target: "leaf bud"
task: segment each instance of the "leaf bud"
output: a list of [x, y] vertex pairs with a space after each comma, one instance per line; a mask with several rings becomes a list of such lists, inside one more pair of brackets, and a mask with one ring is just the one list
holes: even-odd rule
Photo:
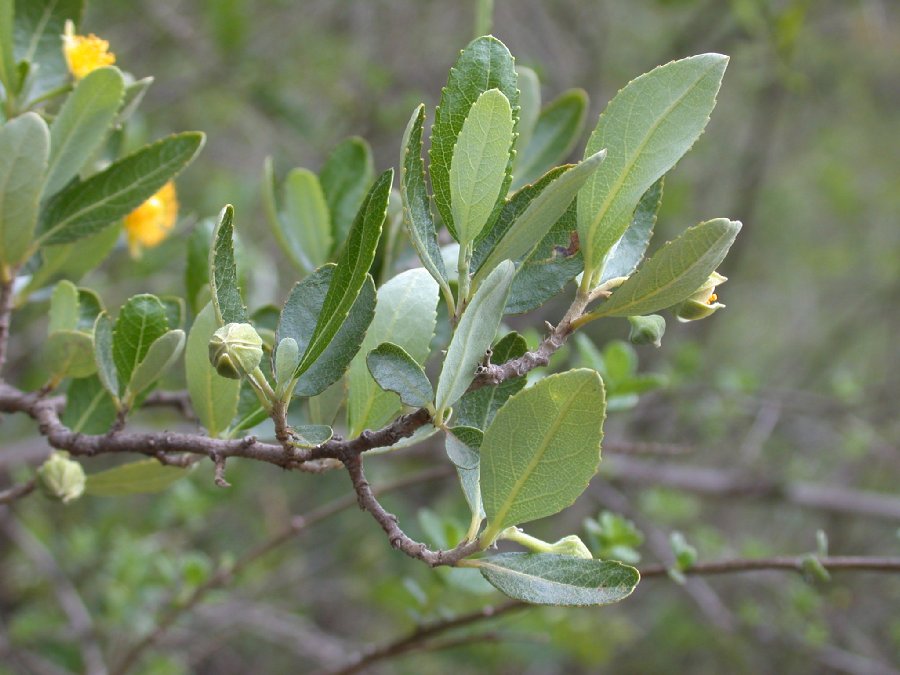
[[299, 346], [294, 338], [286, 337], [279, 341], [275, 354], [275, 378], [278, 385], [283, 385], [290, 382], [300, 361]]
[[54, 452], [41, 466], [37, 471], [40, 485], [43, 491], [49, 498], [67, 503], [80, 497], [84, 493], [86, 481], [85, 473], [80, 463], [70, 459], [67, 452]]
[[251, 373], [259, 367], [263, 356], [263, 341], [252, 325], [248, 323], [230, 323], [216, 330], [209, 342], [209, 358], [219, 375], [231, 379], [238, 379]]
[[665, 333], [666, 325], [665, 319], [662, 316], [654, 314], [645, 316], [635, 316], [627, 317], [631, 325], [628, 339], [632, 344], [639, 345], [646, 345], [651, 344], [657, 347], [661, 347], [661, 339]]
[[547, 552], [587, 559], [593, 559], [592, 553], [577, 535], [570, 535], [559, 540], [553, 544]]

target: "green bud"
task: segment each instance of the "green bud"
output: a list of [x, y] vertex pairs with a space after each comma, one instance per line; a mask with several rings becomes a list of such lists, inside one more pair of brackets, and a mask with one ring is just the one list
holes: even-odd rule
[[297, 367], [300, 361], [299, 346], [295, 339], [286, 336], [279, 343], [275, 355], [275, 376], [276, 382], [280, 385], [290, 382]]
[[586, 559], [593, 559], [592, 553], [577, 535], [570, 535], [559, 540], [553, 544], [547, 552], [562, 555], [566, 555]]
[[672, 307], [672, 311], [680, 321], [687, 322], [707, 318], [726, 305], [717, 302], [716, 287], [728, 279], [714, 271], [704, 284], [694, 292], [684, 301]]
[[661, 316], [656, 314], [645, 316], [636, 316], [628, 317], [631, 327], [628, 340], [633, 344], [642, 345], [652, 344], [656, 347], [661, 347], [661, 339], [665, 333], [666, 325], [665, 319]]
[[259, 367], [263, 356], [262, 339], [252, 325], [248, 323], [230, 323], [218, 329], [211, 338], [209, 344], [209, 358], [219, 375], [231, 379], [238, 379], [251, 373]]
[[40, 485], [43, 491], [49, 498], [67, 503], [78, 498], [84, 493], [86, 481], [85, 474], [81, 464], [70, 459], [67, 452], [54, 452], [49, 459], [45, 461], [37, 471]]

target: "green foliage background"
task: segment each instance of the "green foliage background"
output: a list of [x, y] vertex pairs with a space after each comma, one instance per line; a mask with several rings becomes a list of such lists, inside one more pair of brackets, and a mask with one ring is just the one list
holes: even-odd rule
[[[732, 56], [716, 111], [702, 140], [667, 178], [657, 243], [712, 213], [739, 219], [746, 224], [722, 270], [730, 279], [719, 295], [729, 308], [708, 321], [670, 326], [661, 349], [640, 347], [641, 372], [665, 372], [671, 385], [608, 419], [607, 439], [685, 444], [691, 452], [662, 462], [715, 468], [776, 481], [806, 481], [896, 494], [900, 469], [898, 334], [900, 330], [900, 195], [897, 166], [900, 155], [900, 9], [888, 1], [710, 0], [496, 0], [494, 32], [519, 60], [541, 74], [545, 102], [567, 87], [583, 86], [592, 97], [588, 124], [627, 80], [671, 59], [712, 50]], [[121, 247], [89, 281], [113, 308], [134, 292], [182, 293], [185, 240], [193, 226], [234, 202], [247, 257], [263, 263], [249, 282], [251, 307], [283, 298], [296, 279], [268, 234], [259, 194], [264, 158], [273, 154], [280, 173], [298, 164], [318, 171], [327, 152], [347, 135], [364, 136], [373, 146], [376, 172], [397, 165], [401, 132], [416, 103], [435, 104], [448, 66], [473, 33], [469, 3], [418, 1], [93, 1], [83, 25], [110, 41], [120, 64], [138, 76], [155, 75], [128, 144], [184, 129], [205, 130], [206, 149], [178, 182], [182, 213], [177, 235], [135, 263]], [[685, 585], [648, 579], [628, 601], [604, 609], [529, 609], [490, 625], [499, 641], [392, 661], [382, 672], [873, 672], [876, 664], [900, 664], [899, 580], [844, 574], [828, 584], [810, 584], [798, 577], [761, 574]], [[391, 551], [372, 521], [351, 509], [273, 553], [182, 621], [138, 672], [303, 672], [403, 634], [418, 622], [496, 602], [499, 596], [461, 588], [457, 571], [432, 571]], [[237, 556], [297, 515], [348, 491], [344, 475], [301, 477], [232, 461], [227, 491], [214, 487], [208, 464], [160, 496], [81, 500], [64, 509], [34, 497], [15, 508], [76, 582], [107, 644], [130, 643], [153, 626], [161, 604], [172, 592], [185, 595], [222, 559]], [[802, 553], [815, 549], [815, 530], [827, 531], [831, 553], [898, 554], [898, 521], [809, 510], [748, 494], [716, 498], [615, 479], [601, 480], [564, 516], [571, 532], [602, 509], [626, 513], [644, 532], [643, 561], [654, 561], [670, 530], [683, 531], [703, 559]], [[1, 541], [0, 614], [11, 644], [40, 648], [48, 659], [78, 670], [79, 656], [45, 578]], [[414, 533], [437, 546], [451, 524], [417, 513], [421, 505], [466, 527], [466, 507], [450, 480], [405, 490], [384, 499]], [[434, 456], [418, 453], [403, 461], [369, 462], [372, 483], [429, 465]], [[10, 347], [13, 372], [45, 331], [24, 309], [22, 322], [35, 336], [18, 335]], [[36, 449], [4, 422], [3, 471]], [[592, 335], [600, 343], [627, 336], [625, 320]], [[143, 413], [146, 424], [161, 428], [178, 423], [164, 412]], [[560, 358], [578, 366], [583, 358], [573, 344]]]

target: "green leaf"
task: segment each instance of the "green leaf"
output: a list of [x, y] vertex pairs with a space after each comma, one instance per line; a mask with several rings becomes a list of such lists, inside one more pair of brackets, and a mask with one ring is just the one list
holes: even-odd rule
[[363, 203], [367, 190], [372, 183], [374, 172], [370, 147], [364, 139], [352, 136], [336, 146], [327, 159], [319, 175], [319, 180], [328, 208], [332, 230], [333, 251], [337, 252], [344, 244], [355, 218]]
[[209, 279], [212, 302], [219, 325], [225, 325], [231, 323], [244, 323], [248, 321], [247, 311], [241, 296], [235, 259], [233, 235], [234, 231], [234, 207], [227, 204], [220, 214], [213, 236], [214, 244], [209, 253]]
[[95, 321], [97, 317], [104, 309], [102, 301], [97, 293], [90, 289], [82, 288], [78, 288], [78, 322], [76, 328], [85, 332], [92, 333]]
[[[457, 424], [483, 430], [487, 428], [497, 412], [509, 397], [521, 390], [526, 385], [526, 377], [522, 376], [508, 379], [498, 385], [487, 386], [467, 393], [461, 398], [457, 407], [455, 420]], [[501, 364], [524, 355], [527, 351], [527, 343], [519, 333], [511, 332], [498, 341], [492, 348], [491, 362]]]
[[635, 79], [619, 92], [602, 114], [586, 148], [585, 157], [607, 147], [610, 157], [578, 193], [578, 228], [587, 274], [594, 275], [603, 264], [608, 253], [628, 227], [641, 196], [687, 152], [703, 131], [713, 107], [729, 57], [717, 54], [704, 54], [669, 63]]
[[104, 387], [96, 376], [84, 378], [73, 379], [66, 392], [66, 405], [61, 419], [64, 424], [75, 433], [92, 434], [102, 434], [107, 432], [115, 421], [117, 414], [116, 406], [108, 391]]
[[546, 553], [503, 553], [473, 562], [486, 580], [509, 597], [533, 604], [569, 606], [605, 605], [620, 601], [629, 596], [640, 580], [640, 574], [636, 569], [618, 562], [589, 559]]
[[0, 0], [0, 80], [7, 98], [12, 96], [12, 92], [18, 91], [18, 73], [13, 51], [14, 2], [14, 0]]
[[446, 434], [445, 449], [447, 454], [456, 469], [467, 505], [480, 523], [484, 516], [483, 506], [481, 497], [479, 464], [480, 460], [479, 448], [482, 441], [483, 434], [480, 430], [462, 426], [456, 427]]
[[142, 294], [130, 298], [119, 312], [113, 332], [113, 357], [121, 387], [130, 382], [132, 374], [147, 355], [151, 345], [168, 331], [168, 327], [165, 308], [157, 297], [149, 294]]
[[185, 477], [191, 472], [187, 469], [171, 466], [163, 465], [154, 459], [146, 459], [121, 465], [112, 469], [88, 475], [85, 490], [86, 494], [94, 496], [125, 496], [135, 494], [146, 494], [162, 492], [176, 481]]
[[155, 193], [169, 180], [175, 177], [198, 153], [204, 141], [204, 134], [197, 132], [187, 132], [170, 136], [145, 147], [111, 165], [106, 169], [83, 182], [72, 183], [58, 193], [46, 204], [41, 217], [43, 228], [39, 241], [44, 245], [69, 243], [90, 235], [131, 212]]
[[56, 285], [51, 296], [49, 314], [48, 334], [61, 330], [77, 330], [79, 320], [79, 296], [77, 287], [66, 279]]
[[74, 330], [59, 330], [50, 334], [45, 345], [46, 360], [45, 365], [52, 374], [60, 378], [64, 377], [81, 378], [88, 377], [96, 372], [96, 366], [93, 353], [93, 341], [89, 334]]
[[187, 338], [185, 358], [185, 368], [188, 393], [194, 410], [200, 422], [211, 437], [218, 437], [227, 427], [236, 414], [240, 392], [241, 381], [222, 377], [216, 371], [209, 361], [208, 342], [219, 325], [212, 304], [208, 303], [196, 317]]
[[[394, 170], [388, 170], [379, 177], [366, 197], [355, 219], [345, 246], [340, 256], [315, 326], [295, 375], [300, 376], [320, 357], [345, 320], [364, 284], [373, 260], [386, 214]], [[305, 343], [298, 339], [301, 349]]]
[[66, 19], [72, 20], [76, 27], [80, 24], [84, 8], [84, 0], [19, 0], [15, 5], [15, 60], [38, 64], [40, 68], [32, 68], [29, 73], [29, 94], [32, 100], [69, 82], [70, 76], [62, 51], [62, 36]]
[[510, 261], [504, 261], [495, 268], [476, 291], [459, 324], [449, 345], [437, 387], [435, 406], [439, 416], [462, 396], [474, 378], [476, 367], [484, 360], [485, 353], [492, 343], [501, 319], [515, 271], [515, 265]]
[[167, 324], [169, 328], [174, 330], [183, 326], [185, 321], [186, 313], [185, 300], [177, 296], [170, 295], [160, 297], [160, 300], [164, 307], [166, 312]]
[[0, 129], [0, 264], [18, 266], [27, 258], [38, 219], [39, 200], [45, 183], [50, 145], [50, 133], [44, 120], [35, 113], [29, 112], [6, 123]]
[[183, 330], [178, 329], [169, 331], [152, 343], [145, 357], [133, 371], [127, 389], [126, 400], [130, 403], [140, 394], [150, 387], [171, 367], [181, 354], [185, 344], [185, 334]]
[[565, 92], [542, 109], [531, 136], [530, 142], [520, 144], [520, 151], [513, 182], [514, 190], [533, 182], [554, 166], [568, 157], [579, 140], [585, 121], [588, 104], [588, 97], [586, 92], [580, 89], [573, 89]]
[[[517, 78], [513, 58], [504, 44], [495, 38], [486, 36], [474, 39], [461, 53], [450, 73], [447, 84], [443, 89], [432, 132], [430, 156], [430, 173], [435, 202], [445, 224], [452, 235], [458, 239], [451, 203], [450, 173], [452, 160], [457, 139], [472, 106], [481, 94], [491, 89], [498, 89], [508, 100], [511, 106], [514, 121], [518, 119], [518, 97]], [[505, 196], [510, 181], [511, 158], [506, 170], [507, 176], [499, 192]]]
[[185, 285], [188, 304], [194, 314], [198, 313], [210, 299], [206, 297], [201, 297], [201, 290], [209, 291], [209, 253], [212, 242], [212, 234], [214, 227], [210, 220], [204, 220], [197, 225], [188, 237], [187, 246], [187, 260], [185, 270]]
[[119, 127], [123, 125], [128, 121], [139, 106], [150, 86], [154, 82], [154, 77], [146, 77], [126, 85], [124, 92], [123, 100], [114, 122], [114, 126]]
[[424, 269], [419, 268], [398, 274], [379, 288], [374, 320], [367, 333], [361, 349], [351, 364], [349, 373], [348, 420], [351, 435], [357, 435], [367, 428], [379, 428], [388, 422], [401, 410], [402, 404], [398, 396], [379, 387], [369, 371], [366, 361], [366, 354], [383, 342], [393, 342], [409, 354], [416, 363], [423, 366], [430, 353], [430, 344], [434, 335], [439, 291], [437, 285]]
[[538, 245], [568, 209], [581, 187], [600, 166], [606, 156], [605, 150], [601, 150], [553, 179], [529, 202], [527, 207], [512, 223], [481, 266], [473, 282], [476, 286], [480, 280], [479, 276], [484, 275], [504, 259], [517, 260], [526, 255]]
[[484, 536], [486, 541], [492, 541], [504, 528], [552, 515], [571, 505], [586, 488], [599, 463], [605, 405], [603, 382], [594, 370], [580, 369], [552, 375], [511, 397], [499, 411], [486, 431], [481, 448], [481, 485], [485, 511], [489, 524]]
[[112, 321], [105, 311], [97, 316], [93, 329], [93, 340], [94, 356], [97, 367], [97, 372], [99, 380], [114, 400], [118, 401], [120, 388], [117, 371], [113, 355], [113, 346], [114, 342]]
[[445, 297], [452, 297], [447, 280], [447, 274], [440, 251], [426, 186], [424, 163], [421, 156], [425, 109], [424, 104], [420, 104], [414, 112], [406, 128], [402, 143], [402, 150], [400, 182], [400, 191], [404, 212], [404, 222], [411, 242], [424, 266], [441, 287]]
[[643, 196], [634, 212], [631, 223], [626, 231], [610, 251], [600, 279], [601, 283], [616, 277], [630, 276], [643, 259], [652, 236], [663, 194], [664, 175], [651, 186]]
[[309, 448], [319, 446], [331, 439], [333, 435], [333, 431], [331, 427], [326, 425], [311, 425], [301, 425], [292, 427], [293, 436], [297, 446]]
[[628, 316], [649, 314], [682, 301], [698, 289], [723, 260], [741, 227], [741, 222], [721, 218], [708, 221], [687, 229], [681, 236], [665, 245], [603, 303], [590, 316]]
[[368, 353], [367, 364], [371, 375], [383, 390], [394, 392], [399, 395], [403, 404], [415, 407], [422, 407], [431, 403], [434, 393], [432, 386], [421, 366], [401, 347], [386, 341]]
[[62, 277], [75, 281], [79, 279], [86, 273], [96, 268], [114, 248], [119, 236], [121, 228], [117, 222], [74, 244], [51, 246], [41, 249], [38, 254], [41, 260], [41, 265], [37, 270], [23, 293], [24, 297], [36, 290], [42, 288], [52, 279]]
[[125, 85], [120, 71], [114, 67], [104, 67], [91, 72], [78, 83], [74, 90], [67, 98], [50, 128], [51, 145], [47, 183], [44, 189], [45, 196], [53, 195], [75, 177], [94, 154], [104, 139], [122, 103]]
[[529, 145], [541, 112], [541, 102], [540, 81], [533, 69], [518, 64], [516, 67], [518, 88], [520, 93], [519, 98], [520, 107], [517, 146], [520, 150], [515, 158], [513, 176], [514, 182], [519, 172], [518, 168], [523, 152]]
[[460, 244], [464, 246], [475, 240], [498, 205], [502, 205], [505, 195], [502, 191], [506, 178], [506, 168], [510, 160], [514, 123], [511, 106], [507, 98], [498, 89], [490, 89], [480, 95], [472, 106], [460, 130], [453, 152], [450, 171], [450, 190], [453, 221]]

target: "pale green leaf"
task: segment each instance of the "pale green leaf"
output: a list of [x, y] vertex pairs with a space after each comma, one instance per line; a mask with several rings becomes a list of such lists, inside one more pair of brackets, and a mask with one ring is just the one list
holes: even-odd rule
[[518, 189], [536, 180], [546, 172], [568, 157], [577, 144], [584, 126], [588, 104], [588, 97], [585, 91], [577, 88], [565, 92], [542, 109], [535, 125], [529, 143], [519, 143], [520, 150], [513, 182], [513, 188]]
[[306, 262], [305, 271], [310, 271], [327, 262], [332, 246], [331, 224], [328, 205], [317, 176], [309, 170], [297, 168], [289, 172], [284, 182], [281, 222], [285, 232], [285, 238], [290, 242], [296, 258]]
[[402, 403], [409, 406], [422, 407], [431, 403], [434, 393], [430, 382], [421, 366], [401, 347], [386, 341], [368, 353], [367, 360], [368, 369], [379, 386], [384, 390], [393, 392], [399, 395]]
[[14, 5], [14, 0], [0, 0], [0, 82], [8, 97], [10, 92], [15, 92], [18, 88], [18, 74], [13, 49]]
[[115, 323], [113, 334], [113, 357], [121, 388], [130, 382], [133, 372], [144, 359], [151, 345], [169, 330], [164, 306], [156, 296], [145, 294], [131, 297], [121, 309]]
[[96, 373], [96, 365], [94, 359], [92, 338], [89, 334], [74, 330], [59, 330], [50, 334], [45, 344], [45, 351], [46, 357], [44, 365], [54, 375], [58, 377], [84, 378]]
[[213, 236], [214, 243], [209, 253], [209, 279], [212, 302], [219, 325], [226, 325], [230, 323], [244, 323], [248, 321], [247, 311], [241, 296], [234, 250], [234, 207], [227, 204], [220, 214]]
[[51, 141], [47, 183], [44, 188], [44, 195], [53, 195], [74, 178], [93, 155], [104, 139], [122, 103], [125, 85], [120, 71], [114, 67], [104, 67], [95, 70], [82, 79], [68, 97], [50, 127]]
[[629, 596], [640, 580], [639, 572], [634, 568], [615, 561], [605, 561], [545, 553], [502, 553], [475, 562], [484, 578], [506, 595], [521, 601], [534, 604], [568, 606], [606, 605], [620, 601]]
[[498, 89], [490, 89], [480, 95], [472, 106], [460, 130], [453, 152], [450, 171], [450, 191], [453, 220], [458, 240], [463, 247], [470, 244], [479, 234], [498, 205], [506, 197], [501, 191], [506, 179], [506, 168], [510, 158], [514, 123], [511, 106], [507, 98]]
[[578, 200], [578, 230], [585, 261], [586, 273], [594, 275], [604, 263], [608, 253], [628, 227], [641, 196], [687, 152], [703, 131], [713, 107], [729, 57], [718, 54], [704, 54], [669, 63], [635, 79], [619, 92], [602, 114], [586, 148], [585, 157], [607, 147], [609, 158], [583, 187]]
[[113, 322], [105, 311], [97, 316], [93, 329], [94, 349], [94, 356], [97, 367], [98, 377], [103, 386], [115, 400], [118, 400], [120, 389], [117, 371], [113, 355]]
[[741, 228], [741, 222], [721, 218], [708, 221], [687, 229], [681, 236], [665, 245], [603, 303], [593, 312], [592, 316], [629, 316], [649, 314], [671, 306], [685, 299], [698, 289], [723, 260]]
[[78, 328], [79, 316], [79, 296], [77, 286], [66, 280], [61, 280], [54, 288], [50, 301], [48, 333], [52, 333], [61, 330], [74, 330]]
[[0, 263], [18, 267], [28, 255], [38, 218], [39, 201], [45, 183], [50, 146], [50, 133], [44, 120], [35, 113], [29, 112], [10, 121], [0, 127]]
[[129, 402], [133, 401], [137, 396], [150, 387], [169, 369], [180, 356], [185, 344], [185, 334], [183, 330], [177, 329], [169, 331], [152, 343], [146, 355], [140, 363], [134, 370], [127, 388]]
[[471, 512], [481, 520], [484, 516], [480, 487], [479, 450], [483, 437], [481, 430], [468, 427], [460, 426], [452, 428], [446, 435], [445, 444], [446, 453], [456, 469], [466, 502]]
[[498, 412], [485, 434], [481, 449], [481, 485], [485, 511], [489, 524], [484, 536], [490, 542], [504, 528], [552, 515], [571, 505], [586, 488], [599, 463], [605, 405], [603, 382], [594, 370], [580, 369], [549, 376], [510, 398]]
[[147, 459], [121, 465], [112, 469], [88, 475], [85, 488], [85, 493], [92, 496], [125, 496], [135, 494], [146, 494], [162, 492], [175, 482], [189, 475], [189, 469], [165, 465], [154, 459]]
[[330, 426], [324, 425], [307, 424], [292, 427], [292, 435], [296, 444], [301, 447], [310, 448], [321, 445], [331, 439], [333, 435], [333, 431]]
[[483, 360], [487, 349], [491, 346], [501, 319], [515, 271], [515, 265], [510, 261], [504, 261], [493, 270], [476, 291], [459, 324], [449, 345], [437, 387], [435, 405], [440, 414], [453, 404], [463, 395], [475, 376], [476, 368]]
[[375, 382], [366, 364], [366, 354], [383, 342], [392, 342], [402, 348], [420, 365], [424, 364], [430, 353], [429, 347], [434, 334], [439, 291], [436, 283], [424, 269], [418, 268], [398, 274], [379, 288], [374, 320], [367, 333], [361, 349], [351, 364], [349, 374], [348, 420], [351, 434], [357, 435], [367, 428], [379, 428], [391, 420], [402, 409], [400, 398], [394, 393], [385, 391]]
[[[451, 71], [446, 85], [443, 89], [432, 132], [430, 155], [430, 175], [436, 205], [446, 226], [454, 238], [458, 238], [451, 206], [450, 179], [451, 163], [458, 136], [471, 107], [481, 94], [491, 89], [498, 89], [508, 100], [512, 108], [514, 121], [518, 119], [518, 97], [517, 78], [513, 58], [504, 44], [494, 37], [484, 36], [475, 39], [463, 50]], [[511, 177], [511, 158], [507, 168], [507, 177], [500, 191], [505, 196]]]
[[117, 222], [94, 234], [76, 242], [78, 243], [44, 247], [38, 254], [41, 264], [21, 295], [26, 296], [32, 292], [43, 287], [55, 278], [66, 278], [75, 282], [89, 271], [95, 269], [110, 254], [118, 240], [121, 228]]
[[631, 223], [623, 235], [610, 251], [600, 279], [601, 283], [613, 278], [630, 276], [643, 259], [652, 236], [663, 194], [664, 175], [650, 187], [641, 199], [634, 212]]
[[372, 183], [374, 172], [370, 146], [363, 138], [351, 137], [341, 142], [330, 154], [320, 172], [319, 179], [329, 212], [332, 231], [332, 250], [337, 253], [343, 246], [356, 216], [364, 201], [367, 191]]
[[66, 404], [60, 421], [74, 433], [93, 434], [102, 434], [107, 432], [116, 420], [117, 412], [116, 406], [108, 391], [96, 376], [84, 378], [72, 379], [66, 391]]
[[211, 437], [218, 437], [227, 427], [236, 414], [240, 389], [241, 381], [220, 376], [209, 361], [208, 343], [218, 326], [213, 306], [209, 302], [195, 318], [187, 339], [185, 358], [185, 367], [187, 387], [193, 410], [201, 423]]

